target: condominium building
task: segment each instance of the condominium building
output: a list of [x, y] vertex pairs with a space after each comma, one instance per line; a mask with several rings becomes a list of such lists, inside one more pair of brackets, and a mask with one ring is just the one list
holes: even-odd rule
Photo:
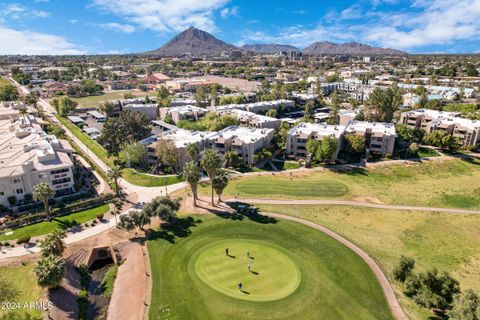
[[255, 164], [255, 152], [263, 148], [267, 148], [269, 147], [274, 136], [274, 129], [265, 129], [251, 128], [236, 126], [230, 126], [208, 137], [206, 147], [209, 148], [214, 148], [223, 154], [229, 151], [236, 151], [241, 155], [244, 161], [245, 165], [251, 165]]
[[452, 135], [458, 140], [461, 145], [465, 147], [478, 145], [480, 142], [480, 121], [476, 120], [472, 120], [460, 117], [461, 114], [456, 112], [447, 112], [425, 109], [419, 109], [417, 110], [409, 111], [402, 113], [399, 122], [407, 126], [412, 129], [422, 129], [429, 133], [440, 130]]
[[124, 106], [123, 106], [122, 110], [125, 111], [129, 110], [132, 111], [136, 111], [141, 113], [145, 115], [149, 120], [153, 120], [157, 119], [158, 115], [158, 106], [155, 104], [128, 104]]
[[47, 135], [38, 124], [31, 122], [29, 118], [13, 120], [0, 120], [0, 204], [7, 207], [31, 198], [35, 185], [45, 182], [49, 184], [58, 195], [72, 193], [74, 186], [73, 171], [74, 167], [72, 155], [73, 151], [67, 141], [61, 140], [52, 135]]
[[222, 110], [231, 109], [236, 109], [243, 110], [255, 113], [264, 113], [271, 109], [276, 110], [281, 106], [289, 108], [295, 106], [295, 101], [280, 99], [282, 100], [269, 101], [241, 104], [232, 104], [220, 106], [216, 107], [217, 111], [220, 107]]
[[365, 137], [365, 141], [367, 150], [385, 155], [386, 154], [392, 154], [394, 149], [396, 134], [394, 123], [367, 122], [363, 121], [350, 121], [345, 129], [345, 133], [360, 135]]
[[307, 141], [313, 139], [318, 140], [322, 140], [326, 137], [331, 137], [337, 140], [338, 144], [338, 148], [331, 160], [334, 162], [342, 145], [342, 139], [345, 126], [339, 125], [331, 125], [301, 122], [290, 130], [288, 133], [286, 143], [286, 155], [292, 157], [306, 157], [307, 155], [306, 147]]
[[208, 113], [207, 109], [202, 108], [191, 105], [182, 106], [165, 108], [160, 108], [160, 118], [164, 121], [167, 116], [171, 117], [174, 123], [178, 123], [179, 121], [184, 120], [194, 121], [204, 116]]
[[234, 117], [238, 119], [241, 125], [243, 125], [255, 128], [269, 128], [276, 129], [281, 125], [281, 120], [271, 117], [265, 116], [242, 110], [236, 109], [231, 109], [219, 107], [216, 112], [221, 115], [229, 115]]

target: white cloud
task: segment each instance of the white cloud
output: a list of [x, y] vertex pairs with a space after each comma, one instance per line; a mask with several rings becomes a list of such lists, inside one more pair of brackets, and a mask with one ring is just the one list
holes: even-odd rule
[[0, 43], [3, 43], [0, 47], [0, 54], [3, 55], [14, 54], [37, 55], [69, 55], [84, 54], [85, 52], [76, 45], [71, 43], [62, 37], [54, 35], [35, 32], [27, 30], [16, 30], [0, 26]]
[[216, 28], [213, 19], [214, 12], [222, 9], [230, 0], [126, 0], [118, 1], [106, 0], [93, 0], [94, 5], [105, 11], [119, 16], [124, 18], [131, 23], [135, 23], [146, 29], [150, 29], [159, 32], [180, 31], [189, 27], [194, 26], [209, 31], [214, 31]]
[[225, 19], [229, 16], [234, 16], [238, 15], [238, 11], [239, 9], [238, 7], [234, 7], [230, 8], [226, 7], [227, 8], [223, 8], [220, 12], [220, 16]]
[[50, 15], [48, 12], [39, 10], [31, 9], [25, 7], [21, 5], [13, 3], [14, 4], [8, 4], [4, 6], [0, 9], [0, 16], [14, 20], [18, 20], [32, 18], [45, 18]]
[[137, 29], [133, 26], [128, 24], [121, 24], [114, 22], [109, 22], [111, 23], [107, 23], [99, 24], [100, 27], [104, 29], [118, 31], [128, 34], [129, 34], [135, 31]]

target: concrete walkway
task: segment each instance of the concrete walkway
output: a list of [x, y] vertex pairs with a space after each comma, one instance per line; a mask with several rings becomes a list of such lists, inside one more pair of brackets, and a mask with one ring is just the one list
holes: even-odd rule
[[370, 268], [381, 285], [384, 295], [395, 319], [400, 320], [408, 320], [407, 316], [401, 307], [387, 278], [378, 265], [368, 254], [359, 247], [338, 234], [327, 228], [309, 221], [286, 215], [262, 212], [262, 214], [271, 217], [296, 222], [314, 228], [324, 233], [349, 248], [364, 260]]
[[419, 206], [398, 205], [378, 204], [358, 201], [344, 200], [293, 200], [271, 199], [249, 198], [229, 198], [227, 199], [223, 199], [224, 202], [236, 201], [254, 204], [262, 204], [285, 205], [339, 205], [363, 207], [376, 208], [380, 209], [395, 210], [425, 211], [427, 211], [454, 214], [473, 214], [477, 215], [480, 214], [480, 210], [473, 210], [450, 208], [425, 207]]

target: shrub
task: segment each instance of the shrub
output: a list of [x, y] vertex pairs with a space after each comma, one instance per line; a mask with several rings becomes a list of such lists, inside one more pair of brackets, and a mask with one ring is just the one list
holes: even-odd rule
[[98, 220], [102, 220], [104, 218], [104, 214], [102, 213], [100, 213], [96, 215], [96, 217]]
[[19, 244], [25, 244], [30, 242], [31, 237], [28, 235], [24, 236], [23, 236], [18, 239], [16, 243]]
[[411, 275], [415, 265], [415, 260], [413, 259], [402, 255], [399, 262], [392, 271], [393, 277], [395, 280], [404, 283], [407, 278]]
[[8, 196], [8, 201], [11, 206], [15, 206], [17, 202], [17, 198], [14, 196], [10, 196], [9, 198]]
[[85, 319], [86, 320], [87, 319], [88, 303], [88, 294], [87, 290], [83, 289], [81, 289], [78, 295], [77, 301], [78, 305], [79, 313], [79, 319], [83, 320]]

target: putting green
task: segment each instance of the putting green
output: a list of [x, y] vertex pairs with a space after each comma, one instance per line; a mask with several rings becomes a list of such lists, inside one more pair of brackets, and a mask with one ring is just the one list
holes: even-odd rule
[[307, 181], [303, 180], [285, 181], [281, 181], [275, 180], [269, 177], [266, 177], [261, 181], [253, 179], [247, 180], [241, 180], [236, 184], [236, 188], [240, 193], [256, 195], [277, 195], [311, 197], [339, 197], [345, 195], [348, 191], [348, 187], [344, 184], [338, 181], [329, 180], [321, 181]]
[[[301, 281], [301, 274], [297, 265], [288, 257], [288, 252], [268, 242], [236, 239], [236, 240], [219, 241], [205, 248], [195, 261], [195, 270], [200, 279], [215, 290], [234, 298], [250, 301], [272, 301], [285, 298], [297, 289]], [[244, 286], [241, 292], [238, 287], [239, 282]], [[227, 256], [225, 250], [228, 246], [230, 256]], [[250, 259], [245, 255], [248, 249], [250, 253]], [[248, 270], [249, 259], [251, 270]]]

